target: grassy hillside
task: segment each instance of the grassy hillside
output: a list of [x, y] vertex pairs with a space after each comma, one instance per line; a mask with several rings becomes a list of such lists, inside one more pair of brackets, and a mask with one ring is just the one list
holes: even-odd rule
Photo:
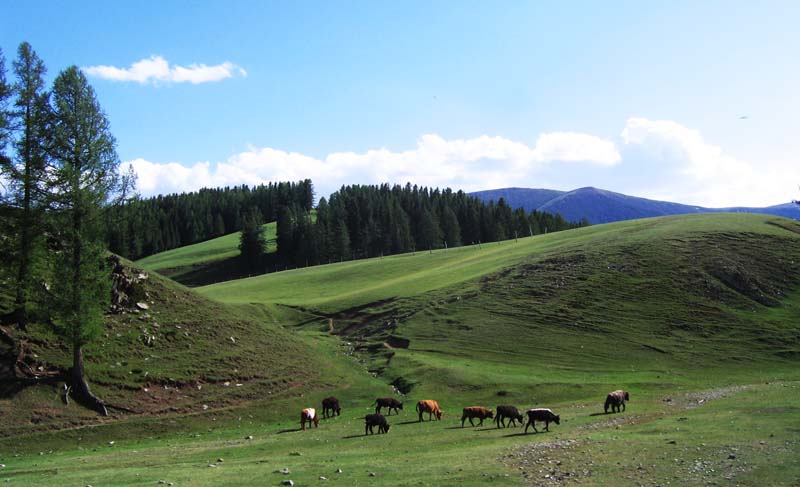
[[[249, 371], [236, 381], [259, 372], [257, 349], [266, 350], [268, 368], [289, 364], [298, 384], [275, 397], [221, 399], [222, 408], [187, 410], [162, 418], [138, 417], [96, 428], [45, 434], [17, 431], [0, 445], [1, 476], [21, 485], [155, 485], [160, 479], [178, 485], [211, 486], [277, 485], [290, 477], [298, 486], [318, 483], [321, 476], [345, 485], [548, 485], [796, 485], [800, 480], [800, 302], [800, 223], [766, 216], [734, 214], [660, 218], [604, 225], [494, 244], [329, 265], [272, 274], [199, 288], [200, 293], [222, 304], [211, 304], [187, 292], [185, 307], [172, 319], [197, 307], [198, 314], [244, 321], [238, 335], [255, 338], [248, 361], [229, 351], [225, 340], [208, 340], [198, 347], [213, 357], [224, 356]], [[478, 405], [552, 408], [563, 420], [548, 433], [524, 435], [521, 429], [496, 430], [493, 425], [460, 428], [461, 407]], [[405, 408], [387, 435], [364, 436], [363, 419], [374, 397], [389, 395], [388, 381], [404, 391]], [[344, 414], [306, 432], [297, 431], [297, 410], [314, 405], [331, 392], [342, 399]], [[443, 421], [417, 424], [413, 404], [424, 397], [438, 399], [446, 413]], [[605, 393], [620, 387], [631, 392], [631, 400], [625, 413], [604, 416], [601, 408]], [[198, 354], [181, 360], [184, 369], [196, 362], [205, 370], [218, 370]], [[255, 322], [279, 339], [258, 340], [259, 329], [243, 324]], [[168, 307], [175, 298], [153, 305]]]
[[[239, 247], [241, 232], [236, 232], [221, 237], [155, 254], [137, 261], [136, 265], [149, 270], [156, 271], [179, 282], [191, 282], [193, 278], [197, 280], [197, 274], [210, 269], [216, 264], [225, 263], [228, 267], [239, 254]], [[272, 222], [263, 225], [265, 238], [267, 242], [267, 252], [276, 252], [276, 223]]]

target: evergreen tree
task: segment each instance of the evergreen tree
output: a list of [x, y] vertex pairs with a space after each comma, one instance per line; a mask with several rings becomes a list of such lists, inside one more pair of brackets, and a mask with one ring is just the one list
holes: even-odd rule
[[60, 254], [54, 263], [54, 277], [51, 290], [54, 331], [68, 343], [73, 353], [73, 363], [69, 375], [72, 393], [76, 400], [106, 416], [107, 412], [103, 402], [91, 393], [84, 372], [83, 348], [99, 335], [102, 329], [103, 314], [110, 301], [110, 276], [103, 237], [103, 209], [122, 200], [132, 182], [130, 175], [122, 176], [119, 172], [119, 161], [115, 148], [116, 142], [109, 129], [109, 123], [83, 73], [74, 65], [59, 73], [53, 84], [53, 116], [51, 153], [54, 165], [52, 172], [52, 193], [57, 242]]
[[454, 211], [447, 205], [442, 212], [442, 216], [441, 220], [442, 224], [443, 237], [448, 247], [456, 247], [461, 246], [461, 229]]
[[[0, 167], [4, 166], [10, 162], [8, 157], [5, 152], [10, 137], [9, 132], [10, 116], [9, 107], [12, 91], [11, 85], [8, 84], [6, 76], [5, 59], [1, 48], [0, 50]], [[5, 192], [4, 188], [0, 188], [3, 194]], [[0, 193], [0, 198], [4, 195]]]
[[9, 183], [9, 198], [11, 205], [15, 207], [15, 225], [18, 237], [15, 247], [15, 281], [16, 295], [12, 316], [21, 328], [25, 327], [28, 317], [34, 270], [42, 231], [42, 198], [45, 192], [46, 160], [45, 152], [46, 126], [48, 116], [47, 95], [44, 88], [44, 75], [46, 71], [43, 63], [28, 43], [22, 43], [18, 50], [18, 57], [13, 64], [16, 81], [13, 86], [16, 99], [8, 123], [13, 139], [14, 157], [0, 159], [0, 171]]
[[240, 256], [245, 265], [254, 266], [259, 265], [264, 254], [266, 243], [261, 220], [262, 216], [259, 210], [253, 207], [245, 216], [239, 244]]

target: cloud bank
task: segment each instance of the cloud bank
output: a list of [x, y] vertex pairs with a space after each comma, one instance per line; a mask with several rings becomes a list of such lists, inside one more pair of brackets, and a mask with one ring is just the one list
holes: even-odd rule
[[482, 136], [470, 139], [447, 140], [436, 134], [426, 134], [419, 138], [414, 149], [396, 152], [383, 148], [362, 152], [334, 152], [320, 159], [295, 152], [288, 152], [273, 148], [251, 148], [215, 164], [200, 162], [188, 167], [175, 162], [160, 164], [142, 159], [135, 159], [124, 163], [133, 167], [138, 176], [137, 188], [144, 195], [162, 194], [237, 184], [256, 184], [274, 181], [312, 179], [320, 195], [325, 195], [345, 184], [413, 183], [426, 186], [449, 187], [469, 191], [512, 184], [520, 175], [533, 173], [550, 164], [561, 163], [612, 166], [620, 162], [621, 157], [612, 141], [585, 134], [565, 132], [541, 134], [533, 147], [501, 137]]
[[346, 184], [410, 183], [432, 187], [447, 187], [469, 191], [506, 187], [545, 187], [566, 190], [584, 186], [596, 186], [633, 195], [712, 207], [737, 206], [764, 206], [790, 200], [797, 192], [796, 181], [785, 176], [797, 171], [780, 164], [763, 162], [757, 166], [738, 159], [705, 140], [699, 132], [672, 121], [635, 117], [628, 119], [618, 139], [610, 140], [589, 134], [570, 132], [553, 132], [540, 134], [533, 146], [498, 136], [484, 135], [469, 139], [447, 139], [435, 134], [422, 135], [411, 150], [395, 151], [383, 148], [357, 152], [335, 152], [319, 158], [269, 147], [254, 147], [218, 162], [199, 162], [188, 166], [177, 162], [161, 163], [138, 159], [126, 162], [138, 175], [138, 189], [144, 196], [196, 190], [202, 188], [312, 178], [319, 196], [325, 196]]
[[128, 82], [135, 82], [140, 84], [157, 83], [185, 83], [198, 84], [218, 81], [236, 76], [247, 76], [246, 70], [228, 61], [221, 64], [210, 66], [203, 64], [192, 64], [187, 67], [176, 65], [171, 66], [167, 60], [160, 56], [152, 56], [134, 63], [128, 68], [121, 68], [105, 65], [82, 67], [83, 71], [89, 75], [115, 81]]

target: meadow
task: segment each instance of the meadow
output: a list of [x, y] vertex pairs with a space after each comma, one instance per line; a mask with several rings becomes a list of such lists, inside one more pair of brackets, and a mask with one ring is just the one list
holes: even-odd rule
[[[277, 485], [290, 478], [297, 486], [330, 482], [346, 485], [796, 485], [800, 480], [800, 367], [800, 223], [762, 215], [729, 214], [670, 217], [602, 225], [505, 242], [305, 268], [216, 284], [190, 291], [157, 278], [163, 296], [172, 292], [186, 302], [181, 310], [168, 310], [170, 299], [162, 298], [162, 326], [199, 309], [209, 322], [183, 344], [201, 352], [177, 354], [175, 368], [166, 363], [152, 372], [162, 378], [174, 374], [186, 397], [179, 410], [163, 409], [70, 428], [20, 424], [0, 442], [0, 482], [30, 486], [51, 485], [140, 486], [168, 483], [197, 486]], [[549, 433], [523, 434], [523, 428], [460, 427], [461, 408], [478, 404], [492, 408], [499, 404], [551, 408], [563, 418]], [[400, 396], [406, 405], [386, 435], [364, 435], [363, 419], [375, 396]], [[343, 416], [323, 420], [317, 429], [298, 431], [299, 409], [317, 406], [329, 394], [341, 398]], [[604, 394], [619, 387], [631, 392], [631, 400], [624, 413], [603, 414]], [[418, 423], [414, 403], [434, 398], [444, 407], [444, 420]], [[47, 389], [28, 389], [17, 398], [56, 410], [63, 407]], [[135, 388], [144, 378], [106, 374], [100, 390], [112, 395], [116, 382]], [[191, 391], [192, 363], [206, 375], [216, 369], [217, 379], [204, 382], [203, 392]], [[127, 343], [111, 335], [102, 362], [117, 361]], [[238, 353], [226, 349], [233, 317], [237, 342], [253, 340]], [[270, 370], [278, 370], [284, 386], [268, 385]], [[95, 362], [94, 373], [103, 375], [103, 363]], [[398, 395], [388, 383], [406, 392]], [[260, 338], [258, 325], [269, 334]]]

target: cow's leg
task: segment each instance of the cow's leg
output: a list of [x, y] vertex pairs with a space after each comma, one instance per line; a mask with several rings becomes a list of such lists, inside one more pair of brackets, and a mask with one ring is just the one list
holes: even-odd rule
[[626, 406], [624, 400], [622, 403], [622, 411], [625, 411]]
[[525, 426], [525, 432], [527, 435], [528, 429], [528, 428], [531, 424], [531, 421], [530, 418]]

